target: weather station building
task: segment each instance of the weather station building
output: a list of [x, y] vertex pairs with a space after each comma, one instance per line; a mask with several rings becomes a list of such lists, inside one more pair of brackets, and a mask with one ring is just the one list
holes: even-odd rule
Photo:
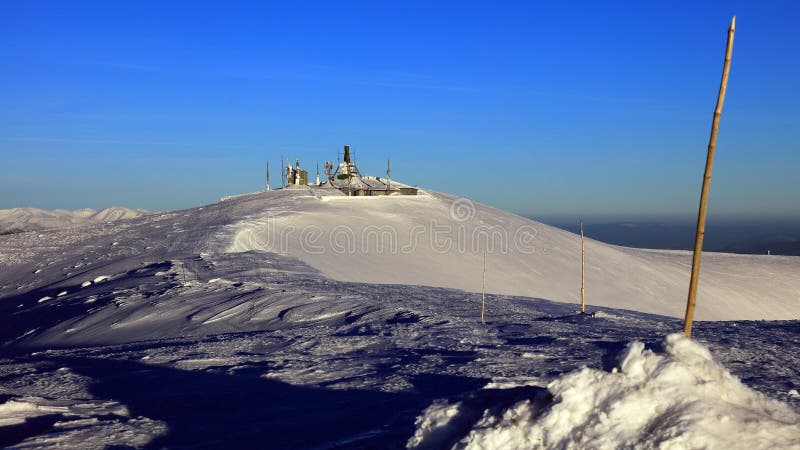
[[[387, 172], [384, 178], [373, 176], [363, 175], [359, 170], [351, 157], [350, 147], [346, 145], [344, 149], [343, 160], [335, 164], [331, 161], [326, 161], [324, 167], [325, 179], [321, 182], [318, 165], [315, 183], [309, 183], [307, 170], [301, 168], [299, 159], [296, 159], [293, 166], [288, 158], [282, 172], [282, 187], [287, 188], [311, 186], [321, 188], [336, 189], [348, 196], [360, 196], [417, 195], [418, 188], [391, 181], [390, 174], [390, 164], [387, 160]], [[269, 190], [269, 184], [267, 180], [267, 190]]]
[[325, 174], [327, 179], [318, 185], [322, 187], [334, 188], [349, 196], [374, 196], [397, 195], [417, 195], [418, 188], [391, 181], [390, 174], [390, 163], [387, 161], [387, 172], [385, 178], [361, 174], [351, 156], [349, 145], [345, 145], [343, 161], [339, 162], [337, 167], [332, 161], [325, 162]]
[[[293, 165], [290, 159], [281, 157], [281, 185], [279, 189], [311, 188], [316, 189], [335, 189], [347, 196], [361, 197], [418, 195], [419, 188], [391, 180], [390, 161], [387, 160], [387, 169], [385, 177], [369, 176], [361, 173], [353, 160], [349, 146], [344, 145], [343, 160], [338, 162], [326, 161], [324, 165], [324, 179], [321, 180], [318, 164], [316, 176], [314, 182], [309, 182], [308, 171], [302, 168], [298, 158]], [[271, 191], [269, 162], [266, 161], [266, 181], [264, 191]], [[230, 195], [221, 197], [220, 201], [226, 201], [255, 193], [251, 193]]]
[[308, 175], [307, 171], [300, 168], [300, 164], [299, 159], [296, 159], [295, 166], [293, 167], [288, 159], [284, 174], [286, 182], [288, 186], [308, 186]]

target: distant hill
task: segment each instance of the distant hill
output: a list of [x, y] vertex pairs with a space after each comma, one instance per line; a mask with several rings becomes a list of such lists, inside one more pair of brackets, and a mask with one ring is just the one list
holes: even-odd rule
[[[800, 224], [795, 221], [752, 223], [745, 222], [739, 223], [732, 222], [710, 223], [706, 230], [704, 245], [704, 251], [747, 254], [800, 255]], [[693, 249], [696, 229], [694, 224], [674, 224], [654, 222], [618, 222], [614, 223], [585, 223], [585, 235], [605, 243], [630, 247], [656, 249], [687, 250]], [[578, 232], [577, 222], [549, 221], [550, 224], [571, 232]]]
[[46, 210], [35, 208], [17, 208], [0, 210], [0, 234], [8, 234], [54, 228], [81, 226], [132, 218], [151, 213], [150, 211], [142, 209], [133, 209], [124, 207], [112, 206], [98, 211], [88, 208], [71, 211], [62, 209]]

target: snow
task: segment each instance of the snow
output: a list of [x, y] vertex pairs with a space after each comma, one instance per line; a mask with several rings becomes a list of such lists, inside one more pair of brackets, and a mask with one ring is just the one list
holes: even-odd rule
[[[209, 447], [240, 448], [260, 443], [276, 448], [455, 448], [505, 435], [518, 437], [522, 428], [545, 430], [542, 419], [552, 412], [553, 423], [564, 425], [563, 407], [588, 433], [606, 430], [634, 448], [653, 448], [669, 431], [666, 426], [636, 432], [615, 422], [616, 414], [655, 416], [645, 406], [662, 408], [663, 419], [693, 421], [701, 403], [733, 421], [750, 420], [743, 428], [761, 426], [792, 445], [800, 402], [800, 353], [800, 322], [720, 319], [796, 319], [799, 258], [704, 254], [700, 303], [706, 320], [695, 323], [695, 339], [708, 350], [675, 339], [662, 346], [662, 337], [679, 330], [688, 276], [689, 254], [630, 249], [589, 241], [588, 315], [575, 314], [579, 271], [576, 236], [508, 213], [428, 190], [416, 197], [350, 199], [328, 191], [299, 188], [243, 196], [200, 208], [148, 215], [128, 220], [0, 236], [0, 404], [7, 408], [0, 418], [16, 425], [0, 425], [0, 445], [17, 448], [127, 446], [161, 448]], [[352, 252], [331, 254], [338, 244], [299, 234], [308, 224], [329, 235], [340, 224], [359, 234], [389, 224], [405, 237], [418, 225], [431, 227], [430, 219], [464, 232], [489, 224], [507, 234], [525, 225], [536, 229], [533, 255], [518, 249], [490, 255], [485, 324], [479, 320], [481, 253], [424, 249], [409, 253], [379, 253], [375, 236]], [[596, 415], [570, 402], [571, 394], [597, 399]], [[687, 439], [703, 431], [676, 423], [674, 430]], [[274, 241], [269, 231], [296, 229], [287, 239]], [[420, 243], [430, 243], [433, 235], [420, 232]], [[675, 380], [696, 378], [686, 389]]]
[[[235, 225], [237, 232], [228, 252], [266, 251], [292, 255], [335, 280], [372, 283], [415, 284], [481, 292], [482, 253], [487, 250], [486, 292], [548, 299], [564, 302], [580, 303], [580, 239], [574, 234], [465, 199], [423, 190], [416, 196], [346, 197], [313, 190], [293, 190], [280, 201], [269, 202], [262, 212], [249, 216]], [[705, 253], [696, 311], [696, 320], [800, 319], [800, 277], [796, 276], [800, 263], [800, 257], [784, 257]], [[586, 243], [586, 292], [588, 304], [628, 309], [683, 318], [691, 261], [690, 252], [634, 249], [610, 245], [589, 239]]]
[[[750, 389], [723, 367], [714, 361], [708, 349], [688, 339], [682, 334], [672, 334], [665, 339], [663, 356], [645, 348], [642, 342], [631, 342], [620, 356], [619, 370], [610, 372], [587, 368], [565, 375], [548, 385], [549, 396], [523, 400], [502, 411], [486, 410], [467, 435], [452, 448], [479, 449], [594, 448], [598, 449], [639, 448], [685, 449], [690, 448], [739, 448], [756, 449], [789, 448], [800, 446], [800, 416], [789, 407]], [[408, 443], [408, 448], [432, 448], [440, 446], [443, 431], [454, 427], [451, 422], [465, 416], [460, 410], [464, 405], [435, 402], [417, 421], [417, 430]]]
[[0, 426], [5, 426], [17, 424], [25, 422], [26, 417], [34, 417], [40, 414], [40, 408], [33, 404], [28, 402], [12, 400], [0, 405]]

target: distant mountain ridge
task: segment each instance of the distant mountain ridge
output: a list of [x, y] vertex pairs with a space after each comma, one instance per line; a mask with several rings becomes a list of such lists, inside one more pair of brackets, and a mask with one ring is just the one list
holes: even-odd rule
[[[707, 225], [703, 251], [749, 254], [795, 255], [800, 257], [800, 222], [796, 220], [772, 221], [765, 220], [758, 222], [739, 221], [717, 221]], [[694, 223], [627, 222], [593, 223], [584, 223], [586, 236], [610, 244], [637, 248], [687, 250], [693, 250], [696, 227]], [[576, 234], [579, 230], [577, 222], [552, 221], [547, 223]]]
[[47, 210], [29, 207], [6, 209], [0, 211], [0, 234], [5, 234], [46, 229], [88, 225], [125, 219], [130, 219], [152, 213], [144, 209], [134, 209], [117, 206], [111, 206], [98, 211], [90, 208], [79, 209], [72, 211], [63, 209]]

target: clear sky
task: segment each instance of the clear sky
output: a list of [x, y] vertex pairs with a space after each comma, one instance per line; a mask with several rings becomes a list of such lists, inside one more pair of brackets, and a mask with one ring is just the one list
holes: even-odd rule
[[263, 187], [264, 160], [270, 159], [274, 184], [280, 155], [296, 157], [313, 173], [313, 164], [335, 158], [342, 145], [349, 143], [363, 172], [381, 175], [390, 156], [394, 179], [460, 195], [533, 217], [646, 218], [689, 218], [695, 215], [729, 20], [737, 14], [736, 42], [711, 189], [711, 216], [739, 218], [800, 218], [800, 59], [800, 2], [596, 2], [301, 2], [53, 1], [1, 1], [0, 15], [0, 207], [76, 208], [118, 205], [156, 209], [177, 209], [216, 201], [223, 195], [255, 191]]

